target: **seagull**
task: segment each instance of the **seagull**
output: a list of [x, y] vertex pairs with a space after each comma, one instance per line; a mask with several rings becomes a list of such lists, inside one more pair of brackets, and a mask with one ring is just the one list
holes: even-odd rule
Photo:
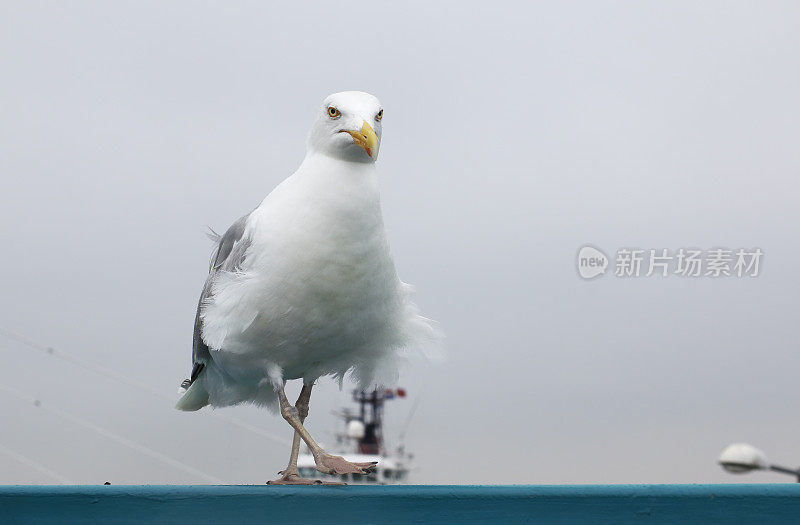
[[[325, 452], [304, 427], [313, 386], [320, 377], [331, 376], [341, 384], [346, 375], [362, 386], [393, 384], [397, 379], [399, 365], [414, 353], [432, 357], [440, 347], [441, 334], [433, 321], [420, 315], [411, 297], [412, 288], [398, 278], [383, 224], [376, 166], [382, 135], [383, 107], [377, 98], [365, 92], [350, 91], [331, 94], [323, 102], [307, 139], [307, 154], [298, 169], [275, 188], [255, 210], [235, 221], [225, 233], [218, 237], [196, 313], [193, 338], [193, 365], [190, 378], [184, 381], [176, 409], [193, 412], [205, 406], [222, 407], [248, 403], [277, 410], [295, 431], [288, 466], [272, 484], [321, 484], [299, 476], [297, 465], [300, 441], [304, 441], [315, 460], [317, 470], [327, 474], [365, 473], [375, 468], [377, 462], [355, 463]], [[286, 397], [285, 382], [302, 378], [301, 393], [293, 406]]]

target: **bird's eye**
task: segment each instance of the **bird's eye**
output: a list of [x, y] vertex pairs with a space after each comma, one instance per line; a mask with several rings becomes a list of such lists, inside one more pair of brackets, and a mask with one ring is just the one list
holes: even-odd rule
[[341, 112], [336, 108], [332, 106], [331, 106], [327, 108], [327, 110], [328, 116], [332, 119], [336, 119], [340, 117], [341, 116]]
[[381, 121], [383, 116], [383, 110], [381, 109], [375, 116], [375, 120], [377, 121]]

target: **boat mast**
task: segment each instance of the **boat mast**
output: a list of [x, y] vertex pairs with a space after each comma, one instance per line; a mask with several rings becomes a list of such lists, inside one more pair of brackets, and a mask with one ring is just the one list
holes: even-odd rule
[[353, 390], [353, 400], [359, 404], [359, 413], [360, 419], [364, 426], [364, 434], [357, 442], [357, 453], [364, 454], [384, 454], [383, 429], [383, 410], [384, 402], [395, 397], [405, 397], [405, 390], [401, 388], [393, 389], [381, 389], [377, 388], [371, 391], [359, 390]]

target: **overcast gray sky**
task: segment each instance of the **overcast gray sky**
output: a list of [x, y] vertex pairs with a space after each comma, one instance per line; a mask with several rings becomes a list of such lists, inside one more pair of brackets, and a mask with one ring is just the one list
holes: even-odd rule
[[[325, 95], [350, 88], [375, 93], [386, 107], [380, 165], [385, 218], [400, 276], [418, 287], [418, 304], [446, 331], [449, 361], [437, 367], [414, 366], [402, 378], [412, 397], [388, 406], [388, 437], [396, 436], [417, 395], [423, 397], [408, 431], [408, 448], [417, 455], [417, 483], [568, 483], [784, 481], [784, 477], [762, 474], [733, 478], [716, 467], [715, 458], [729, 441], [752, 441], [779, 462], [799, 464], [797, 313], [800, 137], [800, 8], [793, 2], [729, 2], [339, 3], [194, 2], [3, 2], [0, 6], [0, 243], [2, 247], [0, 325], [129, 376], [171, 396], [189, 371], [192, 322], [211, 247], [204, 228], [223, 230], [295, 169], [303, 157], [306, 134]], [[81, 417], [230, 483], [263, 483], [285, 465], [289, 448], [199, 413], [180, 413], [159, 397], [78, 368], [0, 336], [0, 384], [43, 400], [39, 410], [0, 390], [0, 445], [79, 483], [196, 483], [202, 479], [143, 455], [43, 409], [48, 406]], [[613, 255], [618, 248], [761, 248], [765, 253], [758, 278], [601, 278], [584, 282], [576, 274], [575, 254], [587, 242]], [[309, 428], [327, 443], [337, 423], [329, 411], [345, 404], [349, 396], [324, 379], [312, 398]], [[49, 483], [54, 480], [0, 450], [0, 483]], [[288, 424], [266, 411], [245, 407], [220, 410], [289, 440]]]

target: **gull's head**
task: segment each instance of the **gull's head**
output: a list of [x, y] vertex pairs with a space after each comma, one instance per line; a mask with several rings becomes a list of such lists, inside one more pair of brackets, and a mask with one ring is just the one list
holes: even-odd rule
[[356, 162], [373, 162], [377, 159], [382, 131], [381, 123], [383, 115], [382, 105], [376, 97], [368, 93], [356, 91], [347, 91], [333, 94], [327, 97], [318, 111], [318, 117], [309, 135], [308, 146], [309, 151], [323, 153], [333, 157]]

